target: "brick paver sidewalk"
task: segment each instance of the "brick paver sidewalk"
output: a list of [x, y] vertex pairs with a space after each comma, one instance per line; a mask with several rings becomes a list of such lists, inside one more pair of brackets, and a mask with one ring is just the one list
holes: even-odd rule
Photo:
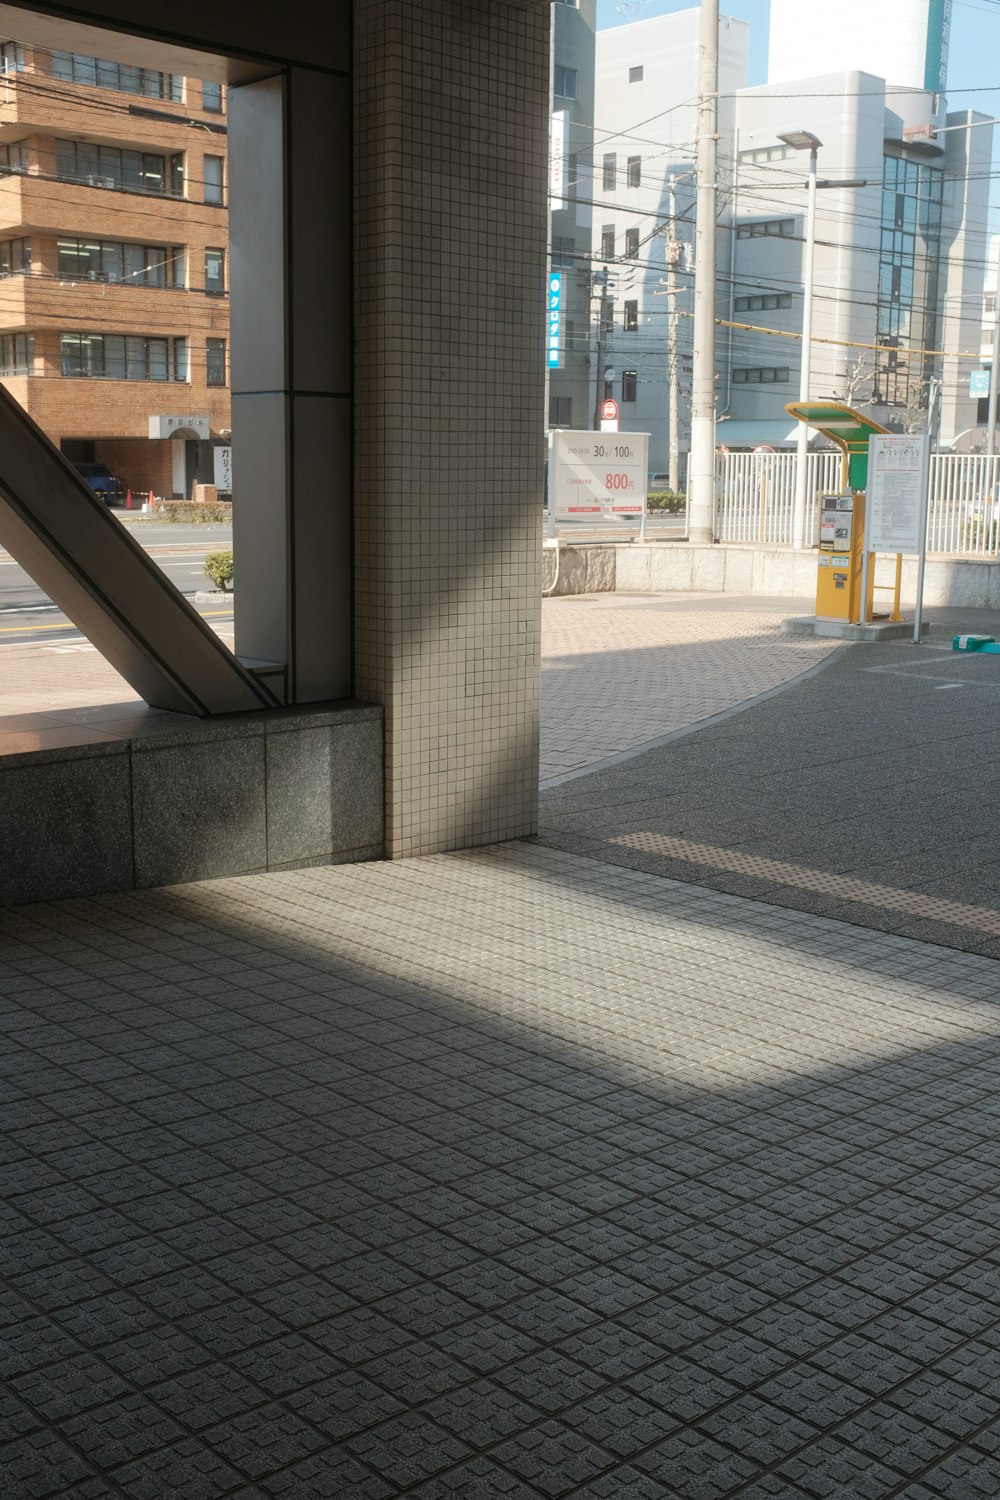
[[5, 1320], [0, 1494], [56, 1500], [397, 1500], [723, 1500], [923, 1500], [1000, 1494], [1000, 1227], [997, 963], [544, 849], [518, 845], [410, 862], [313, 870], [0, 912], [4, 1114], [2, 1254]]
[[733, 600], [715, 595], [642, 596], [599, 595], [555, 598], [543, 602], [541, 778], [544, 783], [723, 712], [791, 681], [829, 657], [837, 647], [836, 641], [787, 638], [780, 633], [784, 616], [806, 612], [802, 600], [781, 609], [771, 601]]

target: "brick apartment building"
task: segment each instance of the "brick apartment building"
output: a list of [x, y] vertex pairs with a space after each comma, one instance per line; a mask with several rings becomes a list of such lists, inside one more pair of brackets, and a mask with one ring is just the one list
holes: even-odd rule
[[134, 492], [189, 498], [196, 482], [213, 482], [213, 446], [229, 441], [225, 90], [220, 85], [9, 41], [0, 41], [0, 380], [70, 460], [104, 463]]

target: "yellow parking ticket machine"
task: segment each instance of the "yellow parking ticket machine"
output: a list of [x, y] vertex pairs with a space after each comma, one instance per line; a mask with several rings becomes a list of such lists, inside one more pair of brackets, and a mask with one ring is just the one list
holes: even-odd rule
[[864, 494], [848, 491], [844, 493], [821, 496], [820, 527], [816, 595], [816, 618], [854, 622], [860, 619], [861, 603], [864, 521]]
[[864, 551], [865, 494], [868, 469], [868, 441], [873, 433], [884, 433], [888, 430], [848, 406], [833, 401], [807, 401], [787, 404], [786, 411], [803, 423], [816, 428], [840, 449], [842, 457], [841, 492], [821, 497], [816, 598], [816, 619], [856, 623], [867, 617], [871, 609], [863, 609], [862, 586]]

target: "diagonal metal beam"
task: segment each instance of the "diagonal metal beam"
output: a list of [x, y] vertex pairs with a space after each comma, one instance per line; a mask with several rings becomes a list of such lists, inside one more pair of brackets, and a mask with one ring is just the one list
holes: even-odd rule
[[17, 402], [0, 385], [0, 540], [16, 560], [110, 663], [151, 706], [199, 716], [275, 707], [277, 700], [231, 652], [82, 479]]

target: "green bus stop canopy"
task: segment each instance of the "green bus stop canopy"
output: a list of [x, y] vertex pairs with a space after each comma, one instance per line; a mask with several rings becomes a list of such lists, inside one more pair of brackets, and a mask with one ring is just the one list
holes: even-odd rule
[[865, 490], [867, 483], [868, 453], [868, 440], [874, 434], [884, 434], [889, 430], [853, 409], [836, 401], [806, 401], [786, 404], [785, 410], [800, 421], [816, 428], [840, 449], [843, 454], [847, 485], [853, 490]]

